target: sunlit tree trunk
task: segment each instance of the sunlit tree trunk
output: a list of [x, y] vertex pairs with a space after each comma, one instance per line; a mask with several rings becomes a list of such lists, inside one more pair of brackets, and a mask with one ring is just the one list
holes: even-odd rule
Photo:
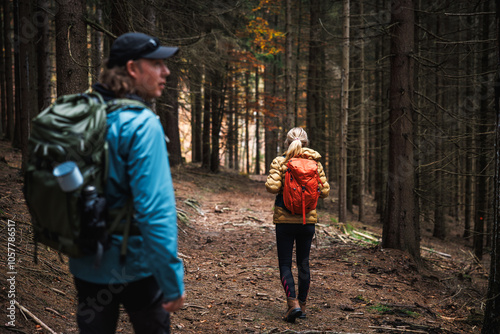
[[205, 69], [204, 88], [203, 90], [204, 92], [203, 96], [204, 100], [203, 117], [203, 124], [202, 147], [202, 168], [209, 170], [210, 164], [210, 139], [211, 117], [211, 82], [211, 76], [208, 70]]
[[255, 174], [258, 175], [261, 173], [260, 162], [260, 96], [259, 81], [260, 83], [259, 67], [257, 66], [255, 70], [255, 100], [256, 112], [255, 110], [256, 119], [255, 138], [256, 142], [255, 163]]
[[246, 69], [245, 76], [245, 156], [246, 166], [245, 171], [248, 175], [250, 172], [250, 142], [249, 133], [250, 111], [250, 71]]

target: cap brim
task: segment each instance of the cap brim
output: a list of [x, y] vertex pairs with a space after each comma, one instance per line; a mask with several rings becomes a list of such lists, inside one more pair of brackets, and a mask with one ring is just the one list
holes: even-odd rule
[[141, 57], [141, 58], [152, 59], [166, 59], [171, 57], [175, 55], [179, 51], [179, 47], [172, 47], [160, 46], [159, 48], [152, 52], [148, 54]]

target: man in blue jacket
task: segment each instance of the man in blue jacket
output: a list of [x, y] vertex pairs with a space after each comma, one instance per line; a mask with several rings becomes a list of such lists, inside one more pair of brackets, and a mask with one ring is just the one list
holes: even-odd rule
[[127, 254], [124, 261], [120, 261], [121, 235], [112, 235], [110, 247], [104, 253], [99, 266], [94, 266], [94, 256], [70, 259], [70, 271], [74, 275], [78, 296], [77, 322], [81, 333], [115, 333], [120, 306], [124, 305], [136, 333], [161, 334], [170, 332], [170, 313], [180, 309], [184, 301], [183, 265], [177, 254], [177, 219], [174, 193], [164, 133], [158, 117], [146, 106], [148, 101], [161, 96], [170, 72], [163, 61], [179, 52], [178, 48], [161, 46], [158, 39], [141, 33], [127, 33], [117, 38], [113, 44], [98, 83], [93, 88], [107, 100], [124, 97], [143, 102], [145, 107], [136, 106], [123, 107], [108, 114], [107, 125], [107, 139], [109, 147], [109, 173], [106, 185], [106, 201], [111, 209], [124, 207], [129, 199], [133, 198], [134, 222], [141, 234], [130, 236], [127, 245]]

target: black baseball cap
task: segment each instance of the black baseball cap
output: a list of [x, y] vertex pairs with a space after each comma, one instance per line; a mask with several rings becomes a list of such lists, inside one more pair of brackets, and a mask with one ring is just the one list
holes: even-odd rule
[[134, 32], [129, 32], [118, 37], [113, 43], [111, 47], [110, 54], [107, 65], [108, 68], [125, 65], [130, 60], [136, 60], [141, 58], [152, 59], [166, 59], [175, 55], [179, 51], [178, 47], [173, 47], [161, 46], [159, 39], [142, 33]]

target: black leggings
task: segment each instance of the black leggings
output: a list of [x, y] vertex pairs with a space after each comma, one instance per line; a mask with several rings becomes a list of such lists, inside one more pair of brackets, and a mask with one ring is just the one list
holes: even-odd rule
[[[301, 302], [306, 302], [310, 284], [310, 278], [309, 257], [312, 240], [315, 232], [315, 224], [288, 224], [278, 223], [276, 226], [276, 236], [280, 276], [287, 298], [298, 298]], [[296, 261], [298, 269], [298, 296], [296, 295], [294, 279], [291, 269], [292, 265], [292, 259], [294, 240], [296, 243]]]
[[116, 284], [96, 284], [84, 281], [75, 277], [75, 283], [78, 294], [78, 299], [77, 322], [80, 330], [80, 334], [114, 334], [116, 330], [119, 314], [120, 304], [122, 304], [127, 312], [135, 333], [140, 334], [144, 333], [153, 334], [166, 334], [170, 333], [170, 314], [162, 306], [163, 295], [154, 277], [152, 276], [135, 282]]

